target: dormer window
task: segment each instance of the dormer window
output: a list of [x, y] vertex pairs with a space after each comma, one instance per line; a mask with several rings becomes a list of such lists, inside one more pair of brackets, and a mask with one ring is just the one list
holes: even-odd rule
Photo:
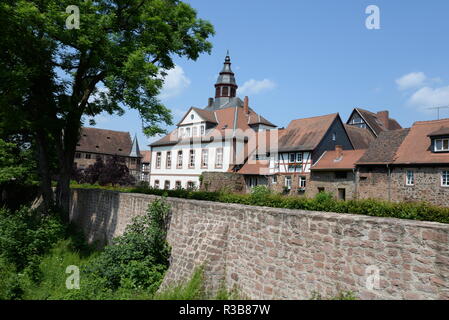
[[435, 139], [434, 142], [434, 151], [437, 152], [449, 152], [449, 138], [444, 138], [442, 139]]

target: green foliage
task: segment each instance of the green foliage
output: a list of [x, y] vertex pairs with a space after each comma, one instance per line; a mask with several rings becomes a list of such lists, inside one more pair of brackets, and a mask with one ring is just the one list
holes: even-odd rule
[[123, 235], [114, 239], [112, 244], [105, 247], [103, 252], [92, 263], [87, 270], [92, 276], [104, 279], [104, 284], [107, 289], [115, 290], [121, 287], [135, 289], [144, 289], [150, 293], [155, 292], [159, 286], [165, 272], [168, 267], [168, 261], [170, 250], [168, 243], [166, 242], [167, 222], [169, 207], [164, 200], [156, 200], [150, 204], [147, 215], [135, 217], [132, 224], [127, 227]]
[[251, 193], [250, 197], [252, 202], [256, 204], [259, 203], [263, 205], [265, 202], [266, 197], [271, 194], [271, 190], [266, 186], [262, 185], [257, 185], [259, 186], [256, 186], [251, 189]]
[[109, 187], [103, 188], [98, 186], [73, 184], [71, 188], [89, 188], [113, 190], [123, 192], [151, 194], [155, 195], [191, 199], [229, 203], [233, 203], [281, 208], [331, 212], [357, 214], [382, 217], [391, 217], [396, 218], [439, 222], [442, 223], [449, 223], [449, 208], [436, 206], [423, 202], [418, 202], [396, 203], [372, 199], [340, 201], [336, 200], [328, 193], [320, 193], [313, 199], [300, 196], [287, 196], [276, 194], [264, 194], [264, 191], [257, 191], [256, 195], [252, 194], [235, 194], [224, 192], [193, 191], [184, 189], [176, 190], [165, 190], [141, 187], [129, 188], [115, 188]]
[[35, 270], [36, 265], [39, 261], [39, 257], [47, 252], [57, 240], [63, 237], [65, 229], [57, 215], [53, 214], [42, 216], [39, 213], [24, 207], [15, 212], [5, 209], [0, 209], [0, 256], [13, 265], [20, 271], [26, 268], [29, 273]]
[[203, 268], [201, 267], [195, 270], [190, 280], [184, 283], [169, 287], [156, 294], [154, 297], [155, 300], [201, 300], [206, 299], [206, 294], [204, 289], [204, 285]]

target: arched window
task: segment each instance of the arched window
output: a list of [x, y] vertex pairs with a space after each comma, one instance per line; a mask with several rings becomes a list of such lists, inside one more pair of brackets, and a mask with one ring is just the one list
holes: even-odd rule
[[233, 86], [231, 89], [231, 97], [235, 97], [236, 95], [236, 90]]
[[217, 87], [216, 90], [216, 97], [219, 97], [220, 95], [220, 87]]

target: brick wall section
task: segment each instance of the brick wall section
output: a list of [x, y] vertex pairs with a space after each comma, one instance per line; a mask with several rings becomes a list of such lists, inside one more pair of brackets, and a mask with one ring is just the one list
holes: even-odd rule
[[[334, 295], [339, 290], [352, 290], [362, 299], [449, 299], [449, 225], [436, 223], [361, 216], [227, 204], [181, 199], [167, 198], [172, 207], [168, 239], [172, 247], [171, 265], [164, 281], [165, 285], [189, 279], [195, 267], [205, 263], [205, 278], [209, 289], [216, 289], [224, 281], [230, 289], [236, 285], [242, 294], [254, 299], [309, 299], [314, 291], [327, 296]], [[109, 191], [77, 189], [72, 192], [71, 220], [83, 227], [90, 241], [97, 239], [104, 241], [122, 233], [133, 216], [143, 214], [148, 204], [157, 197], [152, 195], [128, 194]], [[370, 290], [366, 288], [368, 266], [376, 266], [380, 272], [380, 290]]]
[[205, 190], [213, 192], [215, 191], [219, 191], [223, 189], [229, 190], [231, 192], [243, 193], [246, 192], [246, 185], [244, 177], [240, 174], [231, 172], [202, 172], [203, 180], [200, 187], [201, 190]]

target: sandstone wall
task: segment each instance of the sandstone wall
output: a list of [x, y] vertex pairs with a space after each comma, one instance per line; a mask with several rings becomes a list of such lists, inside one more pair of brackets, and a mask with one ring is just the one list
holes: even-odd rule
[[200, 187], [201, 190], [209, 191], [213, 192], [223, 190], [227, 190], [231, 192], [244, 193], [246, 192], [246, 185], [245, 180], [243, 175], [237, 173], [229, 172], [203, 172], [202, 175], [203, 179]]
[[[172, 208], [168, 239], [172, 247], [171, 265], [164, 281], [164, 285], [188, 279], [196, 266], [205, 265], [205, 277], [209, 289], [217, 289], [223, 281], [230, 288], [237, 286], [243, 294], [256, 299], [309, 299], [314, 291], [328, 297], [342, 290], [352, 290], [361, 299], [449, 299], [449, 225], [435, 223], [328, 213], [258, 207], [169, 198]], [[72, 192], [71, 219], [85, 230], [89, 240], [109, 241], [113, 236], [120, 235], [133, 216], [143, 214], [149, 203], [158, 197], [149, 195], [127, 194], [109, 191], [77, 189]], [[377, 269], [380, 275], [379, 288], [368, 289], [367, 284], [376, 284], [374, 275]]]

